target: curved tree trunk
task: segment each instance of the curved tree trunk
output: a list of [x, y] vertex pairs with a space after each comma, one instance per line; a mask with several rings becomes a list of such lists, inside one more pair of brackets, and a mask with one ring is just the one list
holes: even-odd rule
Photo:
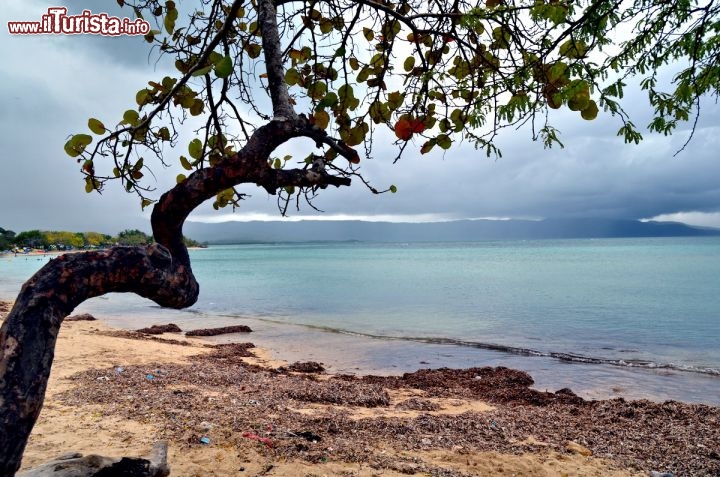
[[306, 136], [325, 143], [331, 140], [301, 117], [289, 119], [282, 117], [258, 128], [240, 152], [224, 159], [214, 166], [196, 172], [162, 196], [153, 209], [151, 220], [156, 243], [146, 247], [118, 247], [108, 250], [63, 255], [50, 261], [24, 284], [11, 311], [0, 329], [0, 467], [0, 477], [13, 476], [19, 467], [26, 443], [41, 409], [53, 359], [57, 336], [63, 319], [85, 300], [111, 292], [131, 292], [150, 299], [164, 307], [181, 308], [191, 306], [197, 299], [199, 287], [192, 273], [188, 252], [183, 243], [182, 226], [189, 213], [199, 205], [219, 192], [240, 183], [255, 183], [273, 194], [279, 188], [288, 186], [319, 187], [350, 185], [350, 178], [333, 176], [322, 170], [310, 169], [275, 170], [268, 166], [269, 155], [277, 146], [294, 137]]
[[[229, 188], [244, 183], [256, 184], [272, 194], [283, 187], [319, 188], [349, 186], [352, 180], [346, 175], [334, 175], [327, 172], [322, 161], [299, 169], [272, 169], [269, 164], [270, 155], [278, 146], [291, 139], [302, 136], [310, 138], [318, 145], [325, 144], [350, 161], [357, 161], [357, 152], [331, 138], [322, 130], [312, 125], [306, 117], [295, 113], [290, 101], [284, 79], [275, 9], [272, 0], [258, 0], [258, 20], [261, 25], [274, 118], [265, 125], [256, 129], [239, 152], [224, 158], [212, 166], [198, 170], [162, 196], [154, 207], [151, 222], [156, 243], [147, 247], [117, 247], [109, 250], [63, 255], [49, 262], [24, 284], [11, 311], [0, 329], [0, 477], [12, 477], [18, 469], [26, 443], [41, 409], [53, 359], [56, 341], [63, 319], [85, 300], [111, 292], [131, 292], [150, 299], [164, 307], [181, 308], [191, 306], [197, 299], [199, 287], [192, 273], [188, 252], [183, 243], [182, 228], [187, 216], [204, 201]], [[237, 0], [233, 5], [234, 11], [243, 3]]]
[[196, 301], [199, 288], [188, 265], [174, 259], [166, 248], [156, 244], [148, 247], [120, 247], [101, 252], [91, 252], [63, 255], [49, 262], [24, 285], [11, 311], [0, 329], [0, 447], [2, 454], [0, 458], [0, 476], [12, 476], [18, 470], [27, 440], [41, 409], [53, 359], [56, 341], [62, 321], [78, 305], [89, 298], [111, 292], [133, 292], [152, 299], [162, 306], [180, 308], [192, 305]]

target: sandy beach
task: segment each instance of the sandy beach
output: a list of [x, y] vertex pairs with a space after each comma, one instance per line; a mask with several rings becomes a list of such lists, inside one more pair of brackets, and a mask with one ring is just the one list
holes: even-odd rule
[[[200, 338], [187, 338], [181, 333], [150, 335], [113, 329], [99, 321], [65, 321], [60, 334], [45, 405], [27, 447], [22, 469], [30, 468], [69, 451], [116, 456], [146, 455], [155, 441], [168, 440], [171, 476], [384, 476], [565, 475], [616, 476], [649, 475], [652, 471], [686, 475], [720, 475], [720, 409], [709, 406], [668, 402], [611, 400], [586, 402], [568, 390], [549, 393], [531, 389], [532, 379], [526, 373], [505, 368], [421, 371], [392, 377], [329, 376], [312, 365], [272, 361], [268, 351], [255, 348], [252, 344], [212, 345]], [[0, 317], [10, 309], [6, 303], [0, 307]]]

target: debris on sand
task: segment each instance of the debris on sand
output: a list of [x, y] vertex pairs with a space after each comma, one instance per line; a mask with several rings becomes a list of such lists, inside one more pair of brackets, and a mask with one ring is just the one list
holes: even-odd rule
[[287, 371], [303, 373], [323, 373], [325, 369], [322, 364], [312, 361], [306, 362], [296, 362], [289, 365], [285, 367], [279, 368], [279, 371]]
[[[645, 475], [656, 469], [676, 475], [720, 475], [720, 460], [717, 451], [720, 440], [720, 407], [674, 402], [627, 401], [620, 399], [587, 402], [566, 389], [554, 394], [533, 390], [528, 374], [506, 368], [486, 368], [423, 370], [401, 376], [335, 376], [325, 379], [246, 364], [237, 356], [248, 352], [250, 344], [213, 346], [213, 351], [192, 357], [192, 364], [162, 364], [126, 365], [120, 374], [113, 368], [83, 371], [71, 378], [77, 385], [57, 396], [60, 401], [69, 405], [102, 405], [104, 415], [151, 424], [156, 430], [151, 438], [169, 440], [183, 446], [201, 446], [200, 437], [212, 439], [212, 445], [261, 450], [274, 460], [298, 460], [315, 463], [329, 460], [365, 464], [373, 468], [451, 477], [472, 476], [423, 457], [429, 451], [457, 451], [470, 455], [487, 451], [519, 455], [541, 449], [563, 456], [588, 455], [610, 462], [613, 469], [629, 469]], [[446, 398], [493, 402], [493, 410], [450, 415], [424, 412]], [[407, 396], [422, 391], [422, 397], [395, 403], [388, 396], [396, 390]], [[387, 416], [377, 410], [408, 409], [401, 417]], [[147, 380], [146, 373], [163, 369], [157, 380]]]
[[75, 315], [65, 318], [64, 322], [65, 321], [71, 322], [80, 321], [94, 321], [98, 320], [92, 315], [87, 313], [83, 314]]
[[171, 323], [164, 325], [153, 325], [147, 328], [138, 329], [137, 332], [145, 334], [149, 334], [156, 335], [166, 333], [179, 333], [183, 331], [176, 325]]
[[186, 336], [202, 337], [213, 336], [224, 334], [235, 333], [247, 333], [252, 332], [251, 328], [245, 325], [237, 325], [231, 326], [217, 328], [192, 330], [185, 333]]

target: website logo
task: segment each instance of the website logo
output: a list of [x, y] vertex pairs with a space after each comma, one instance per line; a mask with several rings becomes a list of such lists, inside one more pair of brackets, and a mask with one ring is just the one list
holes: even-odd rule
[[67, 7], [50, 7], [40, 21], [24, 21], [8, 22], [8, 30], [10, 34], [19, 35], [41, 35], [54, 34], [63, 35], [90, 34], [108, 36], [133, 35], [147, 35], [150, 31], [152, 26], [146, 21], [140, 18], [133, 20], [126, 18], [112, 17], [105, 13], [94, 14], [89, 10], [85, 10], [79, 15], [67, 15]]

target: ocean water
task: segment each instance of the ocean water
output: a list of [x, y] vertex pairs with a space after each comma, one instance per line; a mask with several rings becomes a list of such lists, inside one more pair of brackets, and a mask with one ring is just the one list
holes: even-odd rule
[[[345, 243], [262, 244], [217, 246], [191, 252], [193, 267], [202, 289], [197, 305], [184, 312], [161, 310], [149, 301], [129, 296], [113, 295], [91, 300], [81, 308], [100, 314], [113, 325], [133, 328], [172, 320], [185, 329], [246, 322], [255, 330], [250, 340], [271, 347], [283, 358], [321, 360], [334, 371], [393, 373], [426, 367], [503, 365], [528, 370], [536, 380], [536, 388], [555, 390], [566, 386], [586, 397], [648, 397], [656, 400], [675, 399], [720, 405], [720, 238], [645, 238], [637, 239], [565, 240], [411, 244]], [[48, 259], [32, 257], [0, 258], [0, 298], [12, 298], [23, 282]], [[244, 341], [249, 337], [230, 337]]]

